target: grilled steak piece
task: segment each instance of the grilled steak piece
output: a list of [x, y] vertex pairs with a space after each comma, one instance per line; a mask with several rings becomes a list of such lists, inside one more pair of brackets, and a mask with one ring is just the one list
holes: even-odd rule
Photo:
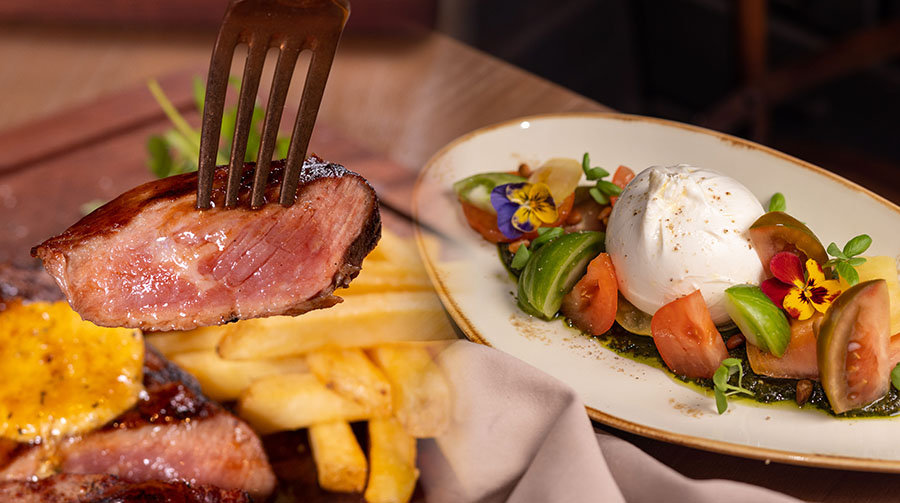
[[17, 444], [10, 442], [0, 443], [0, 480], [25, 480], [40, 472], [44, 463], [50, 463], [57, 472], [75, 474], [111, 474], [126, 482], [139, 483], [156, 480], [184, 482], [245, 491], [255, 498], [263, 498], [273, 492], [276, 481], [259, 438], [245, 423], [202, 395], [195, 380], [148, 346], [144, 366], [144, 384], [147, 393], [138, 401], [137, 405], [103, 428], [84, 435], [63, 440], [51, 450], [38, 445]]
[[87, 475], [62, 474], [35, 481], [10, 481], [0, 482], [0, 501], [20, 503], [188, 503], [248, 503], [252, 500], [244, 492], [199, 485], [191, 485], [184, 482], [171, 482], [151, 481], [139, 483], [130, 483], [111, 475]]
[[[301, 314], [313, 309], [329, 307], [342, 300], [332, 295], [335, 288], [347, 285], [358, 273], [362, 261], [379, 240], [381, 225], [375, 192], [361, 176], [313, 156], [304, 163], [295, 204], [287, 209], [277, 204], [277, 193], [284, 170], [284, 162], [274, 162], [266, 197], [274, 202], [254, 211], [248, 208], [253, 165], [246, 165], [241, 184], [241, 209], [214, 208], [203, 211], [194, 210], [197, 173], [190, 173], [147, 183], [127, 192], [87, 216], [61, 234], [32, 249], [32, 254], [41, 259], [75, 310], [97, 325], [160, 330], [183, 330], [245, 318]], [[222, 202], [227, 169], [217, 168], [212, 201]]]

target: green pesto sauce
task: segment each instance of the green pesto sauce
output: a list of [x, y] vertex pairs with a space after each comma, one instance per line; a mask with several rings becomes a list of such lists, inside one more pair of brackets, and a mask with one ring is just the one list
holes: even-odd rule
[[[651, 337], [636, 335], [629, 332], [616, 323], [611, 330], [604, 334], [596, 337], [584, 334], [587, 337], [593, 337], [609, 349], [626, 358], [658, 368], [667, 373], [674, 379], [690, 386], [696, 386], [702, 392], [712, 393], [714, 387], [711, 379], [702, 379], [690, 378], [673, 373], [665, 364], [657, 350]], [[796, 390], [797, 380], [774, 378], [757, 374], [751, 370], [744, 345], [729, 351], [729, 356], [740, 360], [743, 368], [742, 387], [754, 392], [754, 396], [738, 395], [729, 396], [729, 400], [743, 400], [765, 404], [778, 404], [796, 407]], [[891, 385], [886, 396], [865, 407], [840, 414], [834, 414], [821, 385], [818, 381], [813, 381], [813, 390], [804, 408], [819, 410], [839, 418], [888, 417], [900, 414], [900, 392]], [[498, 246], [499, 257], [514, 281], [517, 277], [517, 272], [511, 269], [510, 265], [513, 255], [504, 243]], [[723, 337], [726, 341], [737, 330], [723, 332]], [[576, 329], [569, 320], [565, 320], [567, 325]]]
[[[667, 367], [659, 354], [651, 337], [642, 336], [631, 334], [616, 323], [609, 332], [595, 338], [609, 349], [624, 357], [659, 368], [679, 381], [711, 392], [714, 388], [711, 379], [702, 379], [690, 378], [673, 373]], [[765, 404], [785, 403], [795, 405], [797, 380], [774, 378], [760, 375], [753, 372], [748, 361], [745, 347], [741, 346], [728, 352], [730, 357], [739, 359], [742, 363], [743, 373], [742, 386], [755, 394], [751, 397], [740, 395], [740, 399], [753, 401]], [[834, 415], [819, 381], [813, 381], [813, 390], [805, 407], [817, 409], [840, 418], [879, 417], [886, 417], [900, 414], [900, 393], [892, 386], [885, 397], [863, 408]], [[726, 339], [734, 332], [727, 332], [722, 336]], [[728, 397], [730, 401], [739, 396]]]
[[498, 254], [501, 261], [507, 271], [510, 275], [513, 281], [518, 280], [519, 272], [513, 269], [511, 265], [513, 259], [515, 255], [509, 249], [508, 244], [504, 243], [499, 243], [497, 249], [498, 247]]

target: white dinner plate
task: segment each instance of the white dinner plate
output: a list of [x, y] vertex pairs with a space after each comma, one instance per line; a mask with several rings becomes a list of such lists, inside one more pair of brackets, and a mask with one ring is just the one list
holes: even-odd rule
[[611, 172], [622, 163], [637, 172], [649, 166], [687, 163], [716, 170], [742, 182], [765, 204], [775, 191], [785, 194], [789, 213], [807, 223], [825, 243], [842, 242], [865, 231], [874, 239], [868, 254], [896, 256], [900, 250], [900, 208], [881, 197], [831, 173], [767, 147], [716, 132], [664, 120], [618, 114], [560, 114], [522, 118], [474, 131], [448, 144], [430, 160], [420, 176], [413, 201], [416, 218], [450, 238], [451, 245], [428, 246], [419, 231], [420, 250], [445, 307], [468, 338], [513, 355], [572, 386], [584, 400], [590, 418], [635, 434], [718, 452], [789, 463], [853, 469], [900, 472], [900, 418], [838, 419], [819, 411], [788, 405], [772, 406], [756, 405], [745, 400], [733, 401], [724, 415], [717, 415], [713, 398], [675, 381], [664, 371], [624, 358], [558, 321], [547, 322], [529, 317], [515, 307], [514, 284], [500, 262], [496, 248], [467, 226], [451, 186], [454, 181], [479, 172], [515, 170], [522, 161], [534, 165], [553, 157], [579, 158], [588, 151], [594, 165], [604, 166]]

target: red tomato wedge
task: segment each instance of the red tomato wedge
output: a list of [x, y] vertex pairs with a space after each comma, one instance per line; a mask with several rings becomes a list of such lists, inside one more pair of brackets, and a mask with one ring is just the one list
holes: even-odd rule
[[[514, 241], [521, 238], [512, 239], [506, 238], [499, 229], [497, 222], [497, 214], [486, 211], [460, 200], [463, 212], [470, 227], [481, 234], [488, 241], [494, 243], [506, 243]], [[557, 209], [558, 213], [558, 220], [549, 226], [554, 227], [561, 226], [570, 212], [574, 203], [574, 193], [567, 198], [563, 202]], [[523, 234], [522, 238], [531, 240], [537, 237], [537, 232]]]
[[659, 352], [669, 369], [678, 374], [695, 378], [711, 378], [724, 359], [729, 356], [723, 339], [712, 320], [705, 302], [699, 290], [675, 300], [661, 307], [653, 316], [651, 323], [652, 337]]
[[572, 209], [574, 204], [574, 193], [566, 198], [557, 208], [558, 213], [558, 217], [557, 221], [553, 223], [550, 227], [558, 227], [563, 225]]
[[585, 332], [595, 335], [600, 335], [608, 331], [614, 323], [617, 310], [618, 297], [617, 280], [612, 262], [607, 253], [601, 253], [589, 263], [586, 273], [563, 299], [560, 311], [573, 322], [575, 326]]
[[[635, 177], [635, 173], [628, 167], [620, 165], [614, 174], [612, 179], [612, 183], [621, 188], [624, 189], [627, 184]], [[615, 205], [618, 196], [611, 196], [610, 199], [611, 205]]]
[[497, 215], [462, 201], [460, 201], [466, 219], [470, 227], [481, 234], [486, 240], [494, 243], [507, 242], [514, 241], [505, 237], [499, 229], [497, 225]]
[[783, 357], [779, 358], [768, 352], [763, 351], [751, 344], [747, 344], [746, 349], [749, 362], [753, 371], [758, 374], [778, 378], [805, 379], [818, 379], [817, 346], [817, 338], [818, 328], [824, 317], [821, 313], [817, 313], [812, 317], [803, 321], [791, 319], [791, 331], [790, 340]]

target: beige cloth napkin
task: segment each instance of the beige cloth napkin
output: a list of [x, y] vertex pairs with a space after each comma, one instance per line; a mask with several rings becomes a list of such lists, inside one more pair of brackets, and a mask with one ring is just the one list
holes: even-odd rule
[[452, 425], [448, 433], [421, 448], [419, 462], [428, 502], [673, 502], [720, 503], [797, 502], [793, 498], [765, 489], [732, 481], [716, 480], [699, 481], [686, 478], [622, 439], [603, 433], [595, 433], [585, 412], [582, 401], [573, 390], [558, 380], [529, 365], [501, 352], [481, 345], [460, 341], [452, 345], [440, 355], [440, 360], [453, 385], [455, 403]]

